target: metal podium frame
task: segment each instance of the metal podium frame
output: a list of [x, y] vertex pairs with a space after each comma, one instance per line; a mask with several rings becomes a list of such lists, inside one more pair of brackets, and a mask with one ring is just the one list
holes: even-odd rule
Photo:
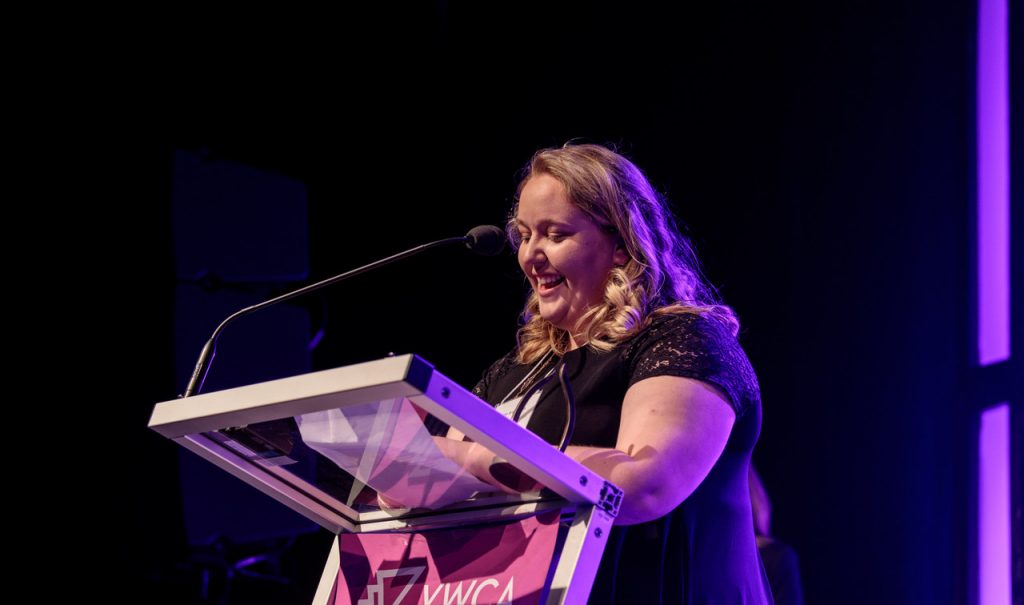
[[[622, 497], [621, 490], [507, 417], [412, 353], [251, 385], [157, 403], [148, 426], [337, 535], [341, 532], [373, 532], [418, 531], [530, 516], [544, 510], [561, 509], [563, 518], [572, 517], [548, 591], [547, 605], [585, 604]], [[359, 512], [282, 467], [246, 457], [217, 437], [223, 430], [330, 410], [404, 398], [494, 452], [546, 488], [539, 493], [475, 498], [431, 511], [415, 510], [397, 514], [380, 510]], [[339, 547], [335, 537], [313, 604], [326, 604], [338, 572], [340, 560]]]

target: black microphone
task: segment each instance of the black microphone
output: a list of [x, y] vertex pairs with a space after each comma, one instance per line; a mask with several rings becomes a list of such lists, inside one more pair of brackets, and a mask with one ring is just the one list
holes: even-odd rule
[[492, 225], [481, 225], [470, 230], [466, 237], [466, 246], [477, 253], [486, 256], [495, 256], [504, 250], [507, 242], [507, 234], [501, 229]]
[[473, 228], [467, 235], [430, 242], [338, 275], [284, 294], [258, 304], [241, 309], [224, 320], [214, 331], [202, 350], [190, 380], [182, 398], [188, 397], [200, 391], [216, 352], [217, 339], [224, 328], [235, 319], [280, 302], [292, 299], [396, 261], [439, 246], [456, 243], [464, 243], [471, 250], [481, 255], [492, 256], [499, 254], [504, 248], [506, 243], [505, 232], [494, 225], [484, 225]]

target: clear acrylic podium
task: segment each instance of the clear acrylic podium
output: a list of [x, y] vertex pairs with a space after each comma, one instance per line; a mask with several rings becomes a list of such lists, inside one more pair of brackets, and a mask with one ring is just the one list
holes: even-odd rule
[[[159, 403], [155, 406], [148, 426], [336, 534], [313, 604], [327, 604], [343, 562], [339, 550], [339, 533], [421, 532], [525, 518], [556, 509], [568, 528], [554, 555], [544, 602], [550, 604], [585, 604], [622, 496], [622, 491], [511, 420], [438, 371], [421, 357], [409, 354]], [[510, 495], [475, 478], [441, 452], [426, 426], [447, 424], [488, 449], [544, 488]]]

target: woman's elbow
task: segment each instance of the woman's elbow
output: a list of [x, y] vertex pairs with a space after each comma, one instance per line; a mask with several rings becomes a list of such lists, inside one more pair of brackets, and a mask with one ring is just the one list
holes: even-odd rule
[[632, 489], [624, 488], [623, 504], [615, 521], [616, 525], [631, 525], [651, 521], [667, 515], [680, 505], [693, 490], [689, 489], [681, 489], [680, 485], [657, 484], [659, 485], [639, 486]]

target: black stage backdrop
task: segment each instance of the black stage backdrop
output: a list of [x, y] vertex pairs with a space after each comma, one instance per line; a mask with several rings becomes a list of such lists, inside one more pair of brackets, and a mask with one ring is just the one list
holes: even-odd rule
[[[974, 3], [968, 2], [804, 2], [697, 4], [672, 9], [610, 4], [440, 2], [416, 7], [343, 8], [338, 15], [172, 14], [90, 38], [88, 53], [68, 52], [69, 78], [64, 97], [71, 145], [42, 140], [81, 181], [73, 224], [78, 282], [61, 290], [61, 298], [93, 297], [87, 312], [60, 315], [56, 334], [77, 334], [52, 363], [82, 368], [89, 381], [75, 384], [103, 408], [85, 413], [95, 434], [114, 435], [88, 457], [105, 461], [75, 524], [82, 570], [115, 602], [197, 601], [194, 584], [172, 571], [189, 557], [177, 478], [178, 450], [144, 428], [153, 403], [175, 397], [184, 378], [174, 369], [173, 336], [172, 168], [176, 149], [227, 160], [303, 181], [308, 188], [310, 278], [321, 278], [432, 239], [460, 234], [480, 223], [503, 224], [519, 170], [535, 149], [574, 140], [613, 143], [634, 159], [669, 198], [697, 244], [708, 275], [742, 319], [742, 339], [762, 382], [765, 421], [755, 458], [774, 504], [774, 532], [799, 552], [808, 603], [960, 603], [966, 596], [967, 418], [959, 392], [969, 357], [969, 256], [972, 184]], [[390, 351], [419, 353], [466, 386], [511, 345], [524, 288], [512, 256], [483, 260], [455, 250], [434, 252], [339, 286], [310, 307], [331, 318], [312, 362], [317, 369], [377, 358]], [[318, 535], [286, 565], [293, 602], [309, 602], [326, 536]]]

